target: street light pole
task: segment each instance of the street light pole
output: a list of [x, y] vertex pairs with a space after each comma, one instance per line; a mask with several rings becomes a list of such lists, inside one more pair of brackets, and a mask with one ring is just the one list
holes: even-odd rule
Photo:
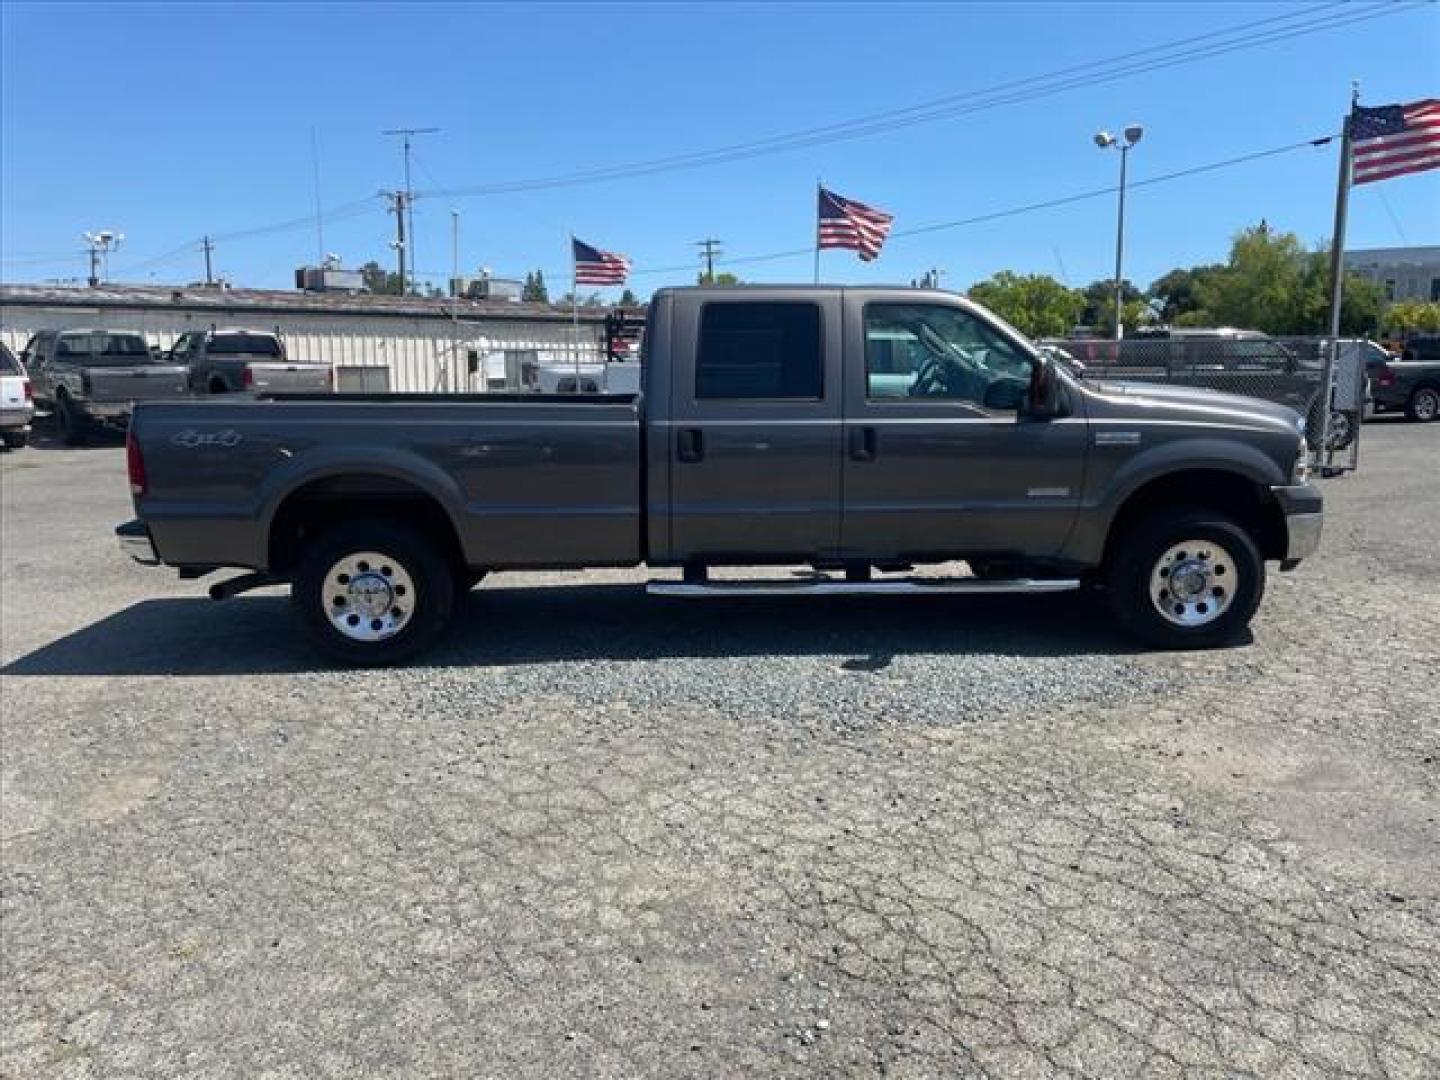
[[1125, 209], [1128, 163], [1128, 152], [1143, 138], [1144, 128], [1137, 124], [1131, 124], [1124, 129], [1122, 140], [1104, 129], [1093, 137], [1099, 149], [1117, 149], [1121, 155], [1120, 176], [1118, 198], [1114, 290], [1115, 315], [1114, 338], [1117, 342], [1123, 339], [1123, 266]]

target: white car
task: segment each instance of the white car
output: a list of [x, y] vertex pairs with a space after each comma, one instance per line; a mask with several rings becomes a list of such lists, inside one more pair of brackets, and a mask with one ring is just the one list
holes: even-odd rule
[[27, 445], [34, 410], [32, 387], [24, 368], [9, 348], [0, 341], [0, 434], [7, 449], [15, 449]]

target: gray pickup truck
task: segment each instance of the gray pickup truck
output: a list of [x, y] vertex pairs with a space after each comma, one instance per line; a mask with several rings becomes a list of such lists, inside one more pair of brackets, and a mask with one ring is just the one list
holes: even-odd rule
[[211, 329], [186, 332], [177, 339], [167, 356], [171, 363], [187, 367], [191, 390], [197, 395], [242, 392], [258, 393], [323, 392], [332, 389], [333, 372], [329, 364], [304, 363], [291, 360], [278, 334], [244, 329]]
[[157, 361], [144, 337], [138, 333], [110, 330], [40, 330], [27, 344], [20, 359], [29, 373], [36, 405], [52, 413], [61, 438], [69, 445], [81, 445], [97, 427], [122, 428], [128, 424], [136, 401], [188, 397], [186, 368]]
[[[326, 651], [354, 664], [392, 663], [432, 643], [450, 620], [457, 596], [489, 571], [631, 566], [683, 567], [682, 577], [651, 581], [649, 591], [672, 596], [1036, 593], [1096, 587], [1128, 629], [1160, 647], [1205, 647], [1232, 640], [1246, 628], [1262, 597], [1267, 559], [1289, 570], [1319, 545], [1322, 497], [1308, 482], [1301, 419], [1291, 408], [1197, 389], [1080, 380], [995, 315], [955, 294], [895, 287], [758, 287], [661, 289], [652, 302], [642, 354], [643, 393], [630, 397], [534, 395], [333, 395], [146, 405], [138, 410], [126, 450], [137, 519], [116, 529], [121, 547], [142, 563], [172, 565], [191, 578], [225, 566], [252, 571], [210, 589], [220, 599], [259, 585], [288, 583], [301, 617]], [[712, 566], [809, 565], [814, 573], [789, 580], [712, 580]], [[911, 575], [916, 566], [961, 560], [969, 573]]]

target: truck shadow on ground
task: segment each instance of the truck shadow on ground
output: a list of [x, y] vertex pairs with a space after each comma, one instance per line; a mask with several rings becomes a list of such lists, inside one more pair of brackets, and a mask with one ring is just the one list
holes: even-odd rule
[[[556, 587], [480, 588], [463, 599], [450, 635], [416, 663], [423, 666], [488, 667], [602, 660], [630, 662], [669, 658], [849, 656], [842, 666], [855, 671], [882, 671], [896, 654], [1042, 656], [1126, 655], [1142, 651], [1118, 632], [1101, 602], [1085, 595], [928, 598], [816, 598], [676, 600], [647, 597], [640, 585], [582, 584]], [[311, 646], [285, 597], [260, 594], [219, 604], [205, 599], [162, 599], [138, 603], [16, 659], [2, 670], [6, 676], [216, 676], [340, 669]]]

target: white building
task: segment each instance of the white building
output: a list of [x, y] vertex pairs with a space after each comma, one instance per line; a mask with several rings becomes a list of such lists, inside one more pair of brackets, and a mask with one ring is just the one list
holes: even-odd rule
[[42, 329], [93, 328], [135, 330], [165, 349], [183, 332], [212, 326], [279, 331], [293, 359], [331, 364], [336, 373], [336, 389], [411, 392], [521, 390], [523, 373], [571, 365], [600, 364], [604, 312], [581, 309], [577, 327], [568, 309], [548, 305], [372, 295], [315, 294], [283, 291], [120, 285], [89, 287], [0, 284], [0, 337], [18, 354], [33, 333]]
[[1386, 301], [1440, 301], [1440, 246], [1412, 246], [1407, 247], [1364, 249], [1344, 252], [1346, 270], [1380, 284]]

